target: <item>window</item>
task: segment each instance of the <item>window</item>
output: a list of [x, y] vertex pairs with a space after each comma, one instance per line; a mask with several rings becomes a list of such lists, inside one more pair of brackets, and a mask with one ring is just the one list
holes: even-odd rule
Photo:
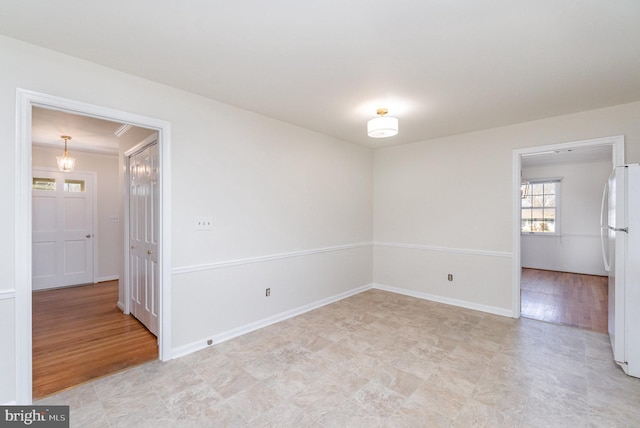
[[83, 180], [79, 180], [65, 179], [64, 187], [64, 191], [67, 192], [84, 192], [85, 190], [85, 181]]
[[525, 180], [521, 187], [521, 233], [527, 233], [552, 234], [558, 234], [558, 200], [560, 179], [536, 179], [534, 180]]
[[56, 182], [55, 178], [49, 178], [33, 177], [32, 182], [32, 189], [35, 190], [56, 191]]

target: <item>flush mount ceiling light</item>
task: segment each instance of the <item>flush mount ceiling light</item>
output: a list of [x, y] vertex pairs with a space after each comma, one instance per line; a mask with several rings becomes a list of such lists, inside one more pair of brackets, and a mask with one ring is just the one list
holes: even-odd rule
[[69, 156], [67, 149], [67, 141], [71, 139], [71, 137], [66, 135], [61, 135], [61, 138], [65, 141], [63, 156], [58, 156], [56, 157], [59, 170], [63, 172], [68, 172], [73, 171], [75, 164], [76, 159]]
[[398, 133], [398, 119], [394, 117], [385, 116], [389, 111], [385, 108], [379, 108], [376, 113], [380, 116], [368, 121], [367, 128], [368, 136], [375, 138], [384, 138], [393, 136]]

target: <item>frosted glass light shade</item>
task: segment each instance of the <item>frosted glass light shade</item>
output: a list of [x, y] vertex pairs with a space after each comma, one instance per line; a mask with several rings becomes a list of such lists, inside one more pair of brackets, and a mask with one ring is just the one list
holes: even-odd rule
[[73, 171], [75, 164], [76, 159], [67, 155], [63, 155], [65, 156], [58, 156], [56, 157], [59, 170], [63, 172], [68, 172]]
[[398, 133], [398, 119], [394, 117], [382, 116], [368, 120], [367, 129], [368, 136], [375, 138], [384, 138], [393, 136]]

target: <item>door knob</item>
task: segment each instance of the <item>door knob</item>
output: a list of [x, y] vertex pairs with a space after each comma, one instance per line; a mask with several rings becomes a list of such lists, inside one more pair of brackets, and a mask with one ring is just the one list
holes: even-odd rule
[[130, 247], [132, 250], [136, 248], [135, 245], [131, 245], [131, 247]]
[[147, 250], [147, 254], [150, 255], [152, 254], [152, 251], [151, 250]]
[[91, 236], [91, 234], [87, 234], [86, 237], [86, 238], [90, 238]]

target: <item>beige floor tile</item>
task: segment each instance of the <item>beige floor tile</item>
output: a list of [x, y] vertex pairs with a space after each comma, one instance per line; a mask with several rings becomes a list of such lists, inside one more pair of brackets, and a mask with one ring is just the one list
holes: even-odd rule
[[439, 374], [435, 374], [419, 386], [409, 398], [403, 407], [419, 411], [422, 408], [429, 412], [435, 412], [453, 421], [460, 411], [471, 396], [471, 391], [459, 387], [454, 384], [449, 384], [441, 379]]
[[218, 367], [213, 366], [199, 374], [213, 387], [215, 391], [223, 397], [227, 398], [255, 384], [257, 380], [236, 364], [232, 362]]
[[[405, 401], [401, 407], [396, 413], [386, 416], [383, 426], [391, 428], [397, 425], [409, 427], [450, 427], [453, 421], [452, 417], [443, 414], [438, 407], [436, 402], [423, 398], [418, 393]], [[411, 425], [411, 423], [417, 423], [416, 425]]]
[[342, 403], [333, 410], [319, 419], [319, 423], [326, 428], [340, 428], [344, 427], [357, 428], [374, 428], [382, 426], [382, 418], [368, 410], [363, 409], [354, 399], [349, 399]]
[[[238, 346], [231, 340], [221, 344], [210, 346], [210, 347], [193, 353], [177, 359], [175, 361], [183, 361], [185, 365], [189, 366], [195, 370], [200, 366], [204, 367], [217, 366], [232, 361], [222, 350], [229, 347], [234, 348]], [[174, 359], [166, 363], [160, 362], [161, 365], [168, 364], [174, 361]]]
[[573, 427], [588, 426], [589, 411], [586, 396], [549, 385], [542, 385], [534, 387], [523, 412], [522, 424], [527, 427], [534, 426], [540, 426], [559, 427]]
[[340, 389], [348, 396], [352, 394], [368, 383], [370, 380], [344, 366], [334, 366], [331, 370], [327, 370], [325, 375], [321, 376], [317, 381], [318, 383], [332, 388], [334, 387]]
[[350, 398], [348, 394], [344, 392], [344, 389], [335, 385], [326, 385], [320, 382], [316, 381], [299, 393], [291, 397], [290, 401], [303, 410], [316, 420], [331, 412], [337, 407]]
[[489, 405], [472, 399], [466, 402], [453, 422], [452, 427], [461, 428], [475, 427], [498, 428], [502, 427], [507, 428], [519, 427], [522, 419], [523, 407], [512, 407], [505, 403], [499, 406]]
[[282, 397], [287, 398], [291, 397], [305, 390], [309, 384], [313, 383], [316, 379], [310, 376], [306, 373], [296, 368], [289, 368], [264, 380], [263, 383], [276, 393]]
[[317, 352], [317, 355], [329, 360], [334, 364], [340, 365], [345, 364], [351, 361], [359, 356], [359, 351], [348, 344], [348, 342], [342, 340], [328, 346]]
[[273, 407], [260, 415], [258, 418], [251, 422], [251, 426], [257, 428], [271, 428], [294, 427], [309, 427], [314, 425], [315, 423], [314, 419], [300, 408], [294, 404], [286, 402]]
[[118, 391], [101, 399], [101, 403], [110, 422], [118, 421], [126, 419], [128, 415], [136, 412], [141, 409], [147, 409], [151, 406], [163, 414], [169, 414], [168, 410], [165, 405], [155, 392], [151, 388], [148, 384], [146, 389], [137, 388], [135, 389]]
[[85, 408], [80, 411], [70, 411], [70, 428], [110, 428], [109, 420], [101, 407], [94, 409]]
[[239, 392], [226, 400], [226, 403], [230, 406], [247, 422], [251, 423], [259, 420], [261, 416], [274, 407], [283, 403], [284, 399], [265, 385], [261, 383], [257, 383], [252, 386]]
[[178, 420], [191, 419], [200, 419], [204, 417], [215, 417], [220, 413], [224, 413], [224, 407], [220, 405], [225, 401], [212, 387], [205, 383], [198, 383], [191, 386], [185, 387], [171, 395], [164, 398], [163, 400], [172, 415]]
[[80, 409], [86, 406], [91, 406], [100, 402], [95, 387], [95, 382], [91, 382], [48, 396], [37, 401], [33, 404], [40, 405], [69, 405], [71, 409]]
[[589, 411], [588, 418], [590, 427], [625, 427], [632, 428], [640, 427], [640, 406], [631, 406], [620, 403], [608, 403], [595, 398], [589, 397]]
[[401, 394], [386, 386], [380, 380], [372, 380], [357, 391], [353, 396], [354, 401], [361, 407], [371, 413], [381, 417], [385, 417], [398, 411], [407, 398]]
[[189, 367], [178, 370], [172, 370], [165, 373], [156, 372], [149, 381], [155, 391], [161, 399], [164, 399], [196, 385], [208, 385], [202, 377], [197, 374]]
[[408, 398], [424, 381], [423, 379], [410, 373], [395, 368], [395, 367], [386, 364], [379, 367], [377, 373], [371, 377], [371, 380], [376, 381], [388, 388]]
[[532, 320], [507, 318], [372, 289], [338, 302], [230, 340], [170, 362], [153, 362], [40, 400], [38, 404], [69, 404], [73, 426], [124, 427], [279, 427], [302, 426], [311, 428], [346, 427], [501, 427], [605, 426], [640, 427], [640, 380], [626, 376], [613, 361], [607, 335]]
[[315, 335], [308, 335], [304, 333], [304, 330], [301, 330], [297, 337], [292, 337], [291, 342], [295, 345], [301, 346], [303, 348], [311, 352], [316, 352], [326, 347], [333, 343], [333, 342], [321, 336]]
[[158, 400], [145, 399], [144, 402], [140, 402], [132, 401], [127, 404], [123, 404], [121, 408], [112, 410], [107, 410], [106, 414], [109, 421], [110, 427], [135, 428], [155, 428], [163, 426], [170, 426], [175, 420], [163, 403]]
[[[147, 379], [151, 381], [159, 377], [163, 377], [168, 374], [181, 371], [189, 367], [186, 358], [179, 358], [165, 362], [158, 360], [153, 361], [146, 364], [141, 367], [142, 371], [145, 375]], [[198, 352], [190, 355], [200, 354]], [[202, 351], [202, 353], [206, 353], [206, 351]]]
[[136, 391], [145, 392], [151, 389], [143, 368], [144, 366], [134, 368], [98, 380], [92, 383], [99, 398], [103, 399], [107, 397], [131, 394], [135, 394]]
[[256, 379], [262, 380], [281, 372], [287, 369], [290, 365], [290, 363], [284, 361], [274, 352], [269, 352], [265, 353], [256, 353], [255, 358], [245, 361], [239, 362], [239, 366]]

